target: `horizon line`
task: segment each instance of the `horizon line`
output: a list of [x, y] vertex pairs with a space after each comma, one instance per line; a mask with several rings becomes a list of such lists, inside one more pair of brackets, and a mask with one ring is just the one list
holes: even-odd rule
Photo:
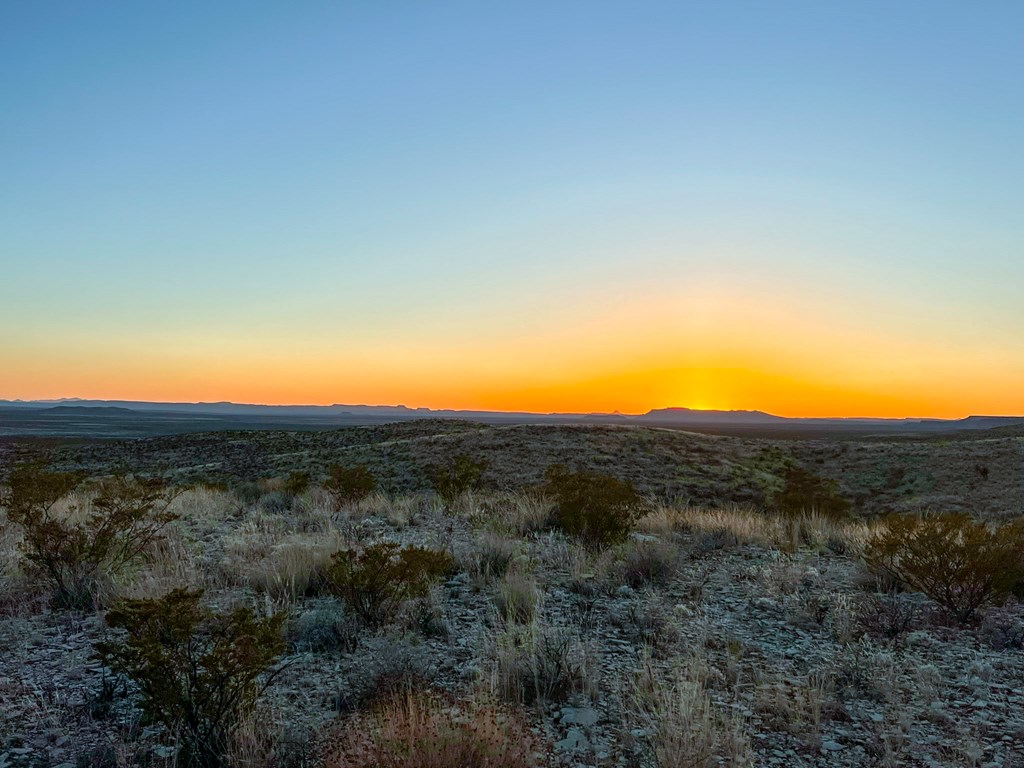
[[958, 421], [973, 417], [982, 418], [1024, 418], [1024, 414], [997, 414], [975, 413], [954, 417], [923, 416], [919, 415], [887, 416], [854, 415], [848, 416], [785, 416], [755, 408], [696, 408], [688, 406], [669, 406], [653, 407], [642, 413], [629, 413], [617, 410], [607, 411], [540, 411], [445, 407], [413, 406], [402, 404], [381, 404], [332, 402], [328, 403], [275, 403], [241, 402], [230, 400], [152, 400], [125, 398], [85, 398], [74, 396], [67, 397], [30, 399], [22, 398], [0, 398], [0, 402], [55, 405], [78, 402], [111, 403], [136, 403], [150, 405], [230, 405], [242, 407], [293, 408], [324, 408], [341, 407], [402, 409], [412, 412], [418, 411], [468, 413], [482, 413], [536, 416], [602, 416], [632, 418], [642, 417], [657, 411], [687, 411], [695, 413], [713, 413], [730, 414], [749, 413], [783, 419], [808, 420], [938, 421]]

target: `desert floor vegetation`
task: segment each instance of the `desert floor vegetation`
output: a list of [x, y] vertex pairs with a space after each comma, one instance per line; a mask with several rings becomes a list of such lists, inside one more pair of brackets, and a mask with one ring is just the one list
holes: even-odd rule
[[[274, 479], [240, 486], [146, 484], [138, 479], [47, 478], [41, 493], [6, 497], [0, 528], [0, 766], [488, 766], [613, 766], [651, 768], [690, 766], [1007, 766], [1024, 763], [1024, 612], [1019, 601], [1017, 526], [932, 517], [860, 518], [844, 507], [799, 511], [746, 504], [672, 502], [631, 485], [561, 471], [561, 499], [546, 494], [542, 478], [517, 490], [479, 488], [489, 466], [475, 458], [432, 472], [448, 496], [439, 500], [427, 490], [396, 494], [372, 479], [363, 462], [338, 464], [332, 474], [278, 472]], [[117, 495], [125, 524], [143, 524], [146, 538], [127, 558], [97, 557], [81, 566], [82, 533], [105, 521], [103, 495]], [[61, 586], [43, 564], [87, 573], [91, 589], [82, 600], [56, 599]], [[792, 483], [790, 501], [801, 488], [829, 496], [837, 487], [800, 476]], [[30, 526], [57, 519], [53, 542]], [[945, 587], [923, 576], [946, 573]]]

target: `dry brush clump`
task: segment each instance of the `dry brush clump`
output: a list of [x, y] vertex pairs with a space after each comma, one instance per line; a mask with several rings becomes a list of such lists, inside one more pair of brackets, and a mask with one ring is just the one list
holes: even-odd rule
[[374, 628], [394, 619], [402, 603], [408, 600], [426, 596], [432, 583], [454, 570], [454, 559], [446, 552], [415, 546], [401, 547], [395, 542], [378, 542], [359, 551], [345, 550], [335, 553], [325, 575], [327, 589], [343, 599], [360, 618]]
[[245, 607], [218, 614], [200, 605], [201, 591], [175, 590], [158, 599], [129, 601], [107, 613], [107, 624], [125, 633], [96, 645], [98, 657], [110, 669], [131, 679], [138, 688], [145, 722], [162, 725], [178, 747], [178, 765], [218, 768], [225, 767], [232, 733], [242, 718], [249, 714], [273, 675], [265, 674], [285, 648], [282, 636], [283, 614], [261, 619]]
[[536, 768], [547, 764], [551, 749], [534, 735], [522, 715], [510, 708], [482, 701], [459, 701], [434, 691], [404, 691], [389, 696], [367, 712], [354, 715], [344, 722], [326, 750], [322, 765], [326, 768]]
[[376, 478], [366, 465], [358, 465], [349, 467], [337, 465], [332, 465], [328, 470], [328, 476], [323, 485], [324, 489], [329, 493], [333, 502], [335, 509], [339, 509], [344, 505], [358, 502], [375, 491], [377, 487]]
[[567, 628], [551, 626], [539, 615], [527, 625], [507, 625], [489, 638], [485, 652], [490, 668], [490, 691], [500, 699], [524, 705], [539, 705], [563, 701], [575, 694], [596, 695], [599, 679], [593, 649], [586, 647], [576, 632]]
[[545, 475], [545, 492], [554, 502], [551, 522], [569, 535], [578, 538], [594, 548], [606, 547], [623, 541], [633, 529], [636, 523], [649, 508], [647, 503], [637, 492], [631, 483], [608, 475], [586, 472], [573, 472], [560, 465], [550, 466]]
[[160, 537], [164, 529], [177, 516], [167, 509], [172, 495], [160, 479], [116, 476], [99, 481], [88, 495], [62, 509], [59, 504], [81, 485], [82, 478], [75, 474], [51, 472], [30, 466], [17, 468], [8, 478], [8, 488], [2, 499], [9, 520], [19, 525], [24, 532], [20, 548], [28, 569], [47, 580], [52, 588], [55, 607], [90, 609], [111, 592], [111, 581], [124, 574]]
[[449, 463], [433, 465], [426, 468], [425, 472], [434, 491], [447, 508], [451, 508], [461, 495], [480, 486], [481, 479], [488, 466], [488, 461], [484, 459], [475, 459], [463, 453], [454, 457]]
[[931, 516], [891, 516], [868, 542], [864, 550], [864, 560], [872, 570], [888, 575], [927, 595], [962, 624], [970, 622], [984, 606], [1002, 603], [1024, 576], [1024, 527], [1018, 523], [990, 525], [961, 514], [943, 514]]
[[302, 597], [314, 595], [322, 590], [332, 556], [347, 544], [348, 537], [336, 528], [318, 533], [293, 533], [255, 528], [245, 528], [227, 538], [224, 545], [224, 558], [220, 567], [228, 582], [243, 584], [267, 596], [274, 601], [287, 605]]
[[829, 516], [814, 512], [785, 515], [737, 505], [709, 508], [692, 506], [676, 507], [662, 505], [655, 508], [637, 522], [639, 530], [668, 538], [687, 533], [694, 535], [699, 549], [709, 551], [739, 544], [749, 544], [792, 552], [804, 547], [835, 550], [840, 549], [851, 554], [859, 552], [870, 535], [871, 527], [863, 521]]

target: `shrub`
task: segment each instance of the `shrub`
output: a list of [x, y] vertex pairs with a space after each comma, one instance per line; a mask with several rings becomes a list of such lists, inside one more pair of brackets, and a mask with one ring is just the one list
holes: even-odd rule
[[320, 598], [313, 602], [311, 606], [294, 617], [289, 624], [289, 638], [295, 649], [300, 652], [352, 652], [357, 648], [359, 627], [351, 617], [346, 616], [344, 604], [334, 598]]
[[371, 637], [361, 644], [355, 657], [350, 660], [344, 675], [344, 684], [340, 689], [334, 703], [336, 710], [343, 713], [351, 712], [400, 692], [426, 689], [434, 682], [438, 674], [437, 666], [430, 660], [430, 648], [413, 636], [389, 634]]
[[380, 703], [369, 713], [352, 717], [342, 726], [337, 745], [328, 751], [323, 763], [326, 768], [451, 768], [455, 766], [470, 768], [534, 768], [543, 764], [538, 756], [544, 751], [520, 715], [507, 709], [489, 704], [456, 702], [435, 692], [408, 692], [393, 695]]
[[90, 608], [95, 605], [98, 589], [104, 579], [118, 576], [158, 539], [164, 527], [177, 517], [168, 511], [170, 496], [161, 480], [114, 477], [99, 483], [89, 514], [55, 514], [56, 504], [79, 485], [81, 477], [73, 474], [47, 472], [35, 467], [22, 467], [11, 474], [3, 501], [9, 519], [23, 527], [25, 536], [20, 548], [30, 569], [43, 575], [53, 586], [55, 604], [59, 607]]
[[671, 543], [654, 540], [648, 540], [627, 544], [622, 554], [621, 573], [623, 581], [631, 587], [636, 588], [649, 584], [664, 586], [678, 574], [682, 563], [682, 556], [678, 546]]
[[858, 626], [873, 636], [893, 640], [900, 637], [920, 624], [924, 616], [923, 608], [914, 601], [914, 595], [907, 595], [890, 592], [868, 596], [859, 606], [857, 618]]
[[479, 486], [481, 478], [488, 465], [487, 459], [475, 460], [471, 457], [460, 454], [448, 465], [436, 465], [427, 468], [426, 472], [433, 489], [448, 508], [463, 494]]
[[328, 468], [328, 478], [324, 483], [324, 487], [331, 496], [336, 508], [359, 501], [374, 492], [377, 486], [376, 479], [370, 470], [364, 465], [345, 467], [335, 465]]
[[783, 478], [783, 488], [774, 496], [774, 506], [780, 513], [788, 515], [801, 515], [807, 513], [815, 513], [829, 517], [844, 517], [849, 513], [850, 505], [848, 501], [838, 494], [835, 481], [827, 480], [801, 467], [793, 465], [787, 468]]
[[493, 660], [492, 689], [503, 699], [525, 705], [541, 704], [564, 701], [571, 695], [591, 690], [595, 682], [589, 675], [587, 652], [576, 634], [564, 629], [549, 627], [536, 620], [528, 626], [509, 626], [493, 638], [490, 652]]
[[145, 722], [161, 723], [179, 743], [179, 764], [216, 768], [225, 766], [231, 733], [240, 720], [251, 712], [273, 674], [261, 684], [259, 679], [285, 649], [281, 634], [283, 614], [260, 620], [244, 607], [222, 615], [200, 607], [201, 592], [178, 589], [158, 599], [130, 601], [108, 613], [107, 624], [126, 631], [126, 636], [96, 645], [99, 657], [107, 667], [134, 680], [140, 691]]
[[625, 539], [637, 521], [647, 510], [647, 505], [630, 483], [607, 475], [583, 472], [570, 472], [560, 465], [552, 465], [546, 472], [546, 491], [554, 500], [553, 520], [566, 533], [580, 538], [590, 545], [601, 547], [617, 543]]
[[946, 514], [931, 517], [889, 516], [885, 525], [869, 539], [864, 552], [864, 559], [872, 570], [894, 577], [931, 598], [961, 623], [968, 623], [983, 606], [1002, 603], [1024, 573], [1021, 554], [1024, 535], [1020, 527], [1013, 524], [992, 527], [961, 514]]
[[309, 472], [296, 470], [291, 472], [283, 481], [281, 489], [286, 496], [291, 497], [297, 496], [309, 489], [311, 482], [311, 476]]
[[371, 627], [376, 627], [394, 618], [400, 605], [408, 599], [425, 596], [433, 582], [451, 571], [454, 564], [451, 556], [442, 551], [410, 546], [403, 548], [392, 542], [381, 542], [365, 548], [360, 554], [350, 549], [335, 553], [326, 574], [327, 586], [339, 596]]

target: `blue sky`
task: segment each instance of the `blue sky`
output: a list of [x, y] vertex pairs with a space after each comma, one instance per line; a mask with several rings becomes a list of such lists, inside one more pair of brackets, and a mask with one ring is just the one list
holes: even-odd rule
[[[96, 3], [8, 3], [0, 13], [0, 170], [0, 326], [0, 342], [36, 371], [0, 396], [53, 395], [69, 351], [96, 350], [97, 359], [158, 343], [183, 365], [198, 341], [221, 340], [225, 348], [252, 333], [276, 345], [320, 340], [314, 351], [349, 366], [365, 345], [460, 344], [497, 348], [524, 326], [539, 334], [610, 306], [691, 300], [703, 288], [729, 302], [795, 302], [805, 323], [968, 351], [982, 344], [1010, 366], [993, 373], [1007, 392], [1024, 366], [1022, 284], [1024, 280], [1024, 85], [1024, 4], [919, 2], [513, 3]], [[524, 362], [541, 371], [562, 354], [553, 347]], [[88, 387], [131, 397], [115, 378]], [[459, 393], [467, 405], [495, 393]], [[227, 378], [210, 397], [233, 394]], [[320, 395], [296, 386], [295, 400]]]

